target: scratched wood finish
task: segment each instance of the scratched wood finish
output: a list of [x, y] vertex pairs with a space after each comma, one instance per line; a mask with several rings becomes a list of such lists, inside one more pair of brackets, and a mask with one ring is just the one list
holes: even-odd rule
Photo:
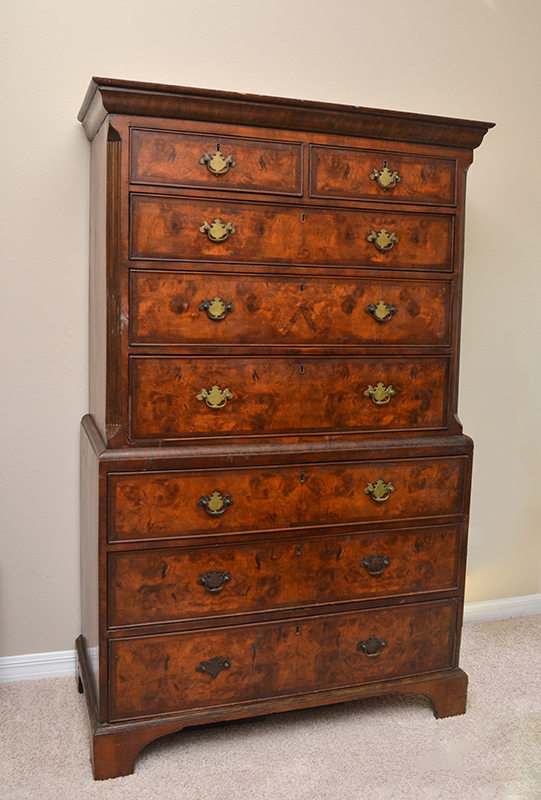
[[[109, 477], [109, 540], [114, 541], [169, 538], [198, 535], [220, 535], [225, 533], [303, 528], [461, 514], [464, 510], [466, 457], [353, 462], [245, 469], [155, 472], [114, 474]], [[210, 496], [214, 491], [230, 495], [233, 502], [221, 516], [212, 516], [197, 504], [202, 495]], [[382, 503], [363, 492], [369, 483], [375, 484], [379, 479], [393, 484], [395, 491]]]
[[[453, 665], [454, 637], [453, 626], [456, 616], [456, 599], [405, 606], [300, 619], [157, 636], [119, 639], [109, 642], [111, 680], [110, 721], [166, 714], [197, 707], [210, 707], [295, 693], [348, 686], [448, 668]], [[373, 634], [387, 642], [377, 657], [368, 657], [356, 647]], [[215, 657], [229, 659], [230, 666], [213, 677], [197, 670], [200, 664]]]
[[[418, 204], [445, 205], [452, 206], [456, 204], [456, 160], [390, 152], [337, 147], [333, 148], [311, 145], [310, 150], [310, 193], [311, 197], [375, 200], [386, 202], [400, 201]], [[376, 170], [381, 173], [385, 163], [391, 172], [397, 172], [399, 179], [395, 185], [384, 188], [369, 176]]]
[[[131, 258], [136, 259], [158, 259], [220, 261], [224, 260], [251, 263], [304, 264], [445, 272], [451, 272], [453, 220], [451, 215], [376, 210], [372, 211], [341, 208], [325, 208], [301, 206], [287, 206], [135, 194], [131, 200]], [[236, 231], [218, 244], [199, 229], [206, 222], [211, 226], [216, 218], [227, 224], [231, 223]], [[377, 235], [383, 229], [396, 235], [399, 242], [386, 252], [379, 251], [374, 243], [366, 240], [373, 230]]]
[[[134, 183], [206, 188], [210, 189], [276, 193], [297, 196], [302, 194], [302, 144], [267, 141], [227, 136], [181, 133], [173, 131], [161, 131], [133, 129], [131, 135], [131, 179]], [[231, 157], [234, 162], [224, 173], [214, 174], [200, 159], [207, 154], [211, 159], [219, 145], [222, 158]]]
[[[262, 344], [268, 346], [327, 345], [342, 346], [363, 345], [410, 345], [442, 346], [450, 343], [452, 284], [447, 281], [385, 281], [373, 279], [352, 280], [321, 277], [238, 275], [158, 270], [130, 270], [131, 298], [130, 321], [132, 344], [155, 345], [209, 344], [217, 348], [221, 345]], [[200, 306], [205, 299], [211, 301], [216, 297], [232, 304], [233, 310], [219, 320], [211, 319]], [[380, 322], [366, 310], [371, 304], [375, 306], [381, 301], [396, 309], [385, 322]]]
[[[187, 436], [211, 436], [221, 434], [266, 434], [274, 432], [372, 430], [403, 430], [444, 428], [448, 362], [447, 358], [380, 358], [338, 357], [334, 358], [226, 357], [216, 355], [212, 357], [131, 357], [132, 410], [130, 431], [134, 440], [178, 439]], [[215, 384], [222, 390], [229, 389], [232, 396], [222, 408], [211, 408], [199, 398], [202, 388], [209, 392]], [[382, 406], [363, 393], [379, 382], [397, 392]]]
[[[292, 539], [284, 541], [260, 541], [243, 544], [111, 553], [108, 560], [109, 602], [109, 626], [116, 627], [179, 621], [195, 618], [215, 617], [337, 602], [457, 588], [459, 547], [461, 526], [454, 525], [384, 532]], [[229, 576], [212, 592], [198, 581], [213, 570]], [[377, 554], [389, 561], [380, 574], [372, 574], [361, 563]]]

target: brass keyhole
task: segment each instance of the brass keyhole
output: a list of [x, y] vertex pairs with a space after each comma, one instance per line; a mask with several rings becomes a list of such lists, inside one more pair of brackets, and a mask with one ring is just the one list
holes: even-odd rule
[[300, 627], [298, 624], [296, 627], [296, 635], [300, 635]]
[[296, 553], [299, 557], [302, 553], [302, 546], [300, 543], [296, 548]]
[[301, 216], [301, 221], [303, 224], [306, 220], [306, 213], [302, 213]]
[[300, 475], [300, 482], [303, 483], [306, 481], [306, 475], [303, 471]]

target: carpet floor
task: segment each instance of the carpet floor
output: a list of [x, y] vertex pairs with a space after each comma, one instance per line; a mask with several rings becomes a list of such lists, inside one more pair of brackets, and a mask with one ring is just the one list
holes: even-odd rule
[[267, 720], [177, 733], [151, 743], [138, 757], [134, 775], [101, 782], [93, 781], [90, 767], [84, 698], [78, 694], [72, 677], [0, 684], [0, 799], [5, 800], [190, 800], [370, 800], [541, 800], [541, 615], [464, 626], [461, 665], [470, 676], [467, 714], [437, 721], [426, 698], [396, 695], [271, 716]]

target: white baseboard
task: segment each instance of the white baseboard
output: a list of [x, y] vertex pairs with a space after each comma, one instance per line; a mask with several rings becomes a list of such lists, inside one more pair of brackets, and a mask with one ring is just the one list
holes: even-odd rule
[[22, 680], [28, 680], [44, 678], [75, 676], [76, 670], [76, 650], [54, 652], [33, 654], [0, 658], [0, 683]]
[[537, 614], [541, 614], [541, 594], [534, 594], [526, 596], [506, 598], [482, 602], [466, 603], [464, 610], [464, 622], [469, 623], [477, 623], [481, 622], [505, 619], [518, 616], [523, 616]]
[[[12, 681], [46, 678], [75, 676], [76, 668], [76, 650], [32, 654], [0, 658], [0, 684]], [[465, 604], [464, 623], [476, 623], [510, 618], [541, 613], [541, 593], [527, 596], [500, 599], [474, 603]]]

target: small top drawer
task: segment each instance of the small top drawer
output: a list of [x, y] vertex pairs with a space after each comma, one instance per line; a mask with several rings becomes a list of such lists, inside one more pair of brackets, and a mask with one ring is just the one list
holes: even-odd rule
[[294, 143], [241, 138], [237, 138], [141, 129], [134, 129], [131, 134], [131, 179], [132, 183], [163, 185], [183, 187], [200, 187], [220, 190], [262, 192], [298, 196], [302, 195], [302, 145]]
[[428, 157], [351, 148], [323, 147], [312, 145], [310, 149], [310, 197], [374, 200], [386, 202], [403, 202], [452, 206], [456, 205], [456, 161], [450, 158]]

